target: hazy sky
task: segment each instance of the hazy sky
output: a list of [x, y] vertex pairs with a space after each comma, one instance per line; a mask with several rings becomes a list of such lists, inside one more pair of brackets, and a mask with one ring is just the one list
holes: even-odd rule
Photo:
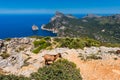
[[4, 13], [2, 14], [9, 13], [54, 13], [56, 11], [60, 11], [66, 13], [120, 13], [120, 0], [0, 0], [0, 13]]

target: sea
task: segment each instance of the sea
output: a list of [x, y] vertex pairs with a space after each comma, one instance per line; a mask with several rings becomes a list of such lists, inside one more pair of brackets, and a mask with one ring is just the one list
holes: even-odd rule
[[[11, 38], [15, 38], [15, 37], [17, 38], [22, 37], [37, 36], [35, 35], [40, 36], [49, 36], [54, 37], [58, 34], [53, 33], [50, 31], [42, 30], [41, 27], [42, 24], [46, 24], [49, 23], [49, 22], [52, 16], [53, 18], [54, 14], [0, 14], [0, 39]], [[33, 31], [32, 28], [33, 25], [37, 25], [39, 28], [39, 30], [37, 31]], [[87, 14], [75, 14], [74, 16], [78, 17], [79, 18], [80, 18], [86, 15]]]

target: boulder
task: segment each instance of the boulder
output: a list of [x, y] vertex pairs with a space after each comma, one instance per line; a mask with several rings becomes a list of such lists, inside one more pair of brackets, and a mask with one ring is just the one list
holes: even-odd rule
[[4, 45], [4, 41], [0, 40], [0, 47], [1, 49]]
[[8, 62], [5, 58], [4, 60], [1, 60], [0, 63], [0, 68], [3, 68], [7, 66]]
[[26, 38], [22, 38], [24, 39], [21, 39], [20, 43], [25, 44], [26, 44], [30, 43], [30, 39]]
[[7, 49], [6, 47], [2, 47], [1, 52], [2, 53], [6, 53]]

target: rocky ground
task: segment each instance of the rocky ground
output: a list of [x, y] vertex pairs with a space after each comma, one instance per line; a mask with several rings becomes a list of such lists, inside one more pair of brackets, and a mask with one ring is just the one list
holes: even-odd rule
[[62, 57], [70, 61], [75, 63], [80, 70], [80, 72], [83, 78], [83, 80], [120, 80], [120, 56], [119, 54], [115, 54], [117, 50], [120, 50], [120, 48], [104, 47], [105, 46], [97, 47], [88, 47], [90, 48], [85, 47], [84, 49], [75, 49], [61, 48], [57, 48], [50, 50], [43, 50], [41, 51], [37, 54], [32, 53], [33, 48], [34, 48], [33, 44], [32, 44], [35, 39], [31, 38], [14, 38], [10, 40], [0, 40], [0, 69], [1, 73], [8, 74], [23, 75], [29, 77], [31, 73], [36, 72], [39, 68], [44, 66], [45, 65], [43, 56], [46, 54], [54, 55], [60, 53], [61, 53]]

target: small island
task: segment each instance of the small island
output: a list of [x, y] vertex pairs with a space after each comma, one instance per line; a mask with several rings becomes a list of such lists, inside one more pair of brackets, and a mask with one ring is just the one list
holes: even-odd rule
[[39, 30], [38, 26], [34, 25], [32, 27], [33, 32], [34, 31]]

